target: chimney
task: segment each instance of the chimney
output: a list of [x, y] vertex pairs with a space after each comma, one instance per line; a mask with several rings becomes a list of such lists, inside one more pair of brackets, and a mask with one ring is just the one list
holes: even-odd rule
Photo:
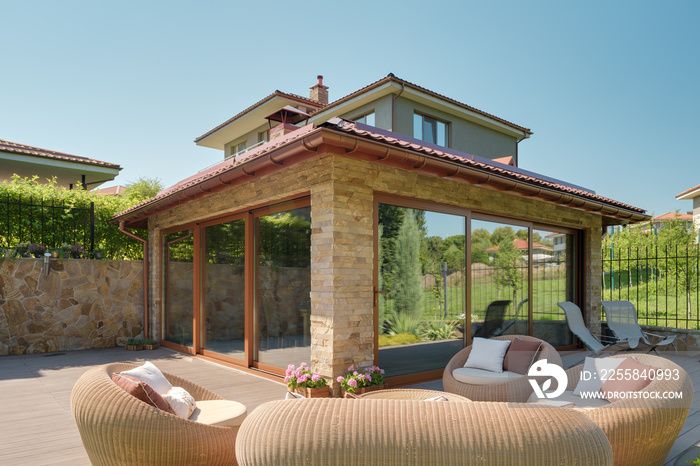
[[318, 83], [310, 87], [310, 99], [322, 103], [320, 104], [328, 105], [328, 95], [327, 86], [323, 85], [323, 75], [317, 75]]

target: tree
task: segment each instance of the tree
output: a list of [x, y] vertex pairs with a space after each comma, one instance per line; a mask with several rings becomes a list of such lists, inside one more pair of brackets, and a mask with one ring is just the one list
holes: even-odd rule
[[513, 303], [517, 302], [517, 291], [522, 285], [519, 269], [521, 262], [521, 254], [515, 247], [511, 239], [506, 239], [498, 245], [498, 249], [495, 253], [494, 263], [495, 271], [495, 279], [497, 286], [504, 288], [511, 288], [513, 296]]
[[421, 280], [420, 245], [420, 233], [413, 209], [408, 209], [398, 232], [396, 244], [396, 266], [394, 276], [394, 284], [396, 311], [400, 313], [407, 313], [418, 315], [421, 311], [421, 305], [423, 294]]
[[135, 181], [129, 181], [126, 186], [126, 190], [124, 196], [131, 201], [134, 201], [138, 203], [154, 197], [164, 188], [162, 181], [158, 178], [150, 178], [141, 176]]

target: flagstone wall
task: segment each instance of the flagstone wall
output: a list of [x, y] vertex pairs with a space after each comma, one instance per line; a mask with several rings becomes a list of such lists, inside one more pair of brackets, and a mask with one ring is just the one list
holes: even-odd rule
[[49, 273], [43, 273], [43, 259], [20, 259], [4, 260], [0, 261], [0, 355], [48, 352], [117, 346], [124, 345], [128, 338], [139, 336], [142, 330], [143, 302], [143, 261], [115, 261], [51, 259]]

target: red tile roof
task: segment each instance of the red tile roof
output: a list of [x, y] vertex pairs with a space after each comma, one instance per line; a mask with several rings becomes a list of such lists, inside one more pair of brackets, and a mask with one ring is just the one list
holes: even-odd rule
[[[513, 239], [513, 245], [516, 249], [521, 250], [528, 250], [528, 241], [518, 238]], [[553, 250], [550, 246], [543, 245], [537, 242], [533, 242], [533, 249], [542, 249], [551, 251]], [[499, 250], [501, 246], [494, 246], [496, 247], [487, 248], [485, 251], [489, 252], [493, 252]]]
[[[479, 173], [485, 180], [482, 184], [499, 186], [499, 180], [505, 180], [512, 189], [521, 189], [516, 186], [529, 187], [528, 194], [552, 201], [552, 197], [543, 193], [568, 194], [570, 201], [559, 197], [557, 202], [576, 207], [587, 205], [586, 200], [592, 201], [605, 216], [636, 221], [647, 219], [645, 210], [603, 197], [585, 189], [554, 180], [514, 167], [509, 167], [463, 153], [427, 144], [417, 140], [339, 118], [332, 118], [318, 128], [310, 124], [279, 138], [262, 145], [237, 157], [231, 158], [192, 176], [161, 192], [155, 197], [116, 215], [114, 219], [139, 222], [156, 212], [168, 209], [216, 190], [223, 189], [236, 177], [245, 175], [247, 180], [257, 176], [250, 165], [268, 163], [281, 167], [283, 163], [275, 161], [276, 153], [284, 154], [283, 149], [302, 140], [304, 149], [311, 154], [315, 154], [320, 144], [342, 144], [331, 137], [333, 132], [340, 132], [352, 137], [360, 138], [391, 146], [407, 151], [423, 154], [437, 160], [449, 161], [456, 168], [455, 177], [462, 166], [471, 173]], [[321, 135], [321, 142], [311, 142], [316, 135]], [[240, 172], [244, 175], [234, 175]]]
[[121, 169], [119, 165], [85, 157], [65, 153], [12, 142], [0, 139], [0, 152], [5, 152], [46, 158], [65, 161], [112, 168]]
[[277, 90], [274, 91], [274, 92], [222, 123], [214, 128], [208, 131], [194, 140], [195, 144], [223, 128], [242, 116], [259, 106], [276, 97], [281, 97], [297, 101], [306, 105], [317, 107], [321, 107], [324, 105], [317, 101], [291, 93], [287, 93]]
[[98, 189], [93, 191], [95, 194], [102, 195], [110, 195], [117, 196], [123, 194], [126, 190], [126, 188], [120, 185], [116, 185], [110, 187]]
[[410, 142], [405, 139], [398, 138], [399, 134], [391, 133], [396, 136], [391, 136], [386, 132], [374, 130], [370, 127], [346, 120], [338, 118], [329, 120], [327, 124], [350, 134], [354, 134], [400, 147], [417, 151], [443, 159], [457, 162], [461, 164], [529, 183], [617, 206], [640, 213], [645, 213], [645, 210], [604, 197], [587, 190], [558, 182], [537, 177], [515, 167], [511, 168], [505, 168], [501, 165], [497, 166], [484, 161], [468, 154], [461, 154], [446, 148], [439, 149], [425, 144]]
[[669, 212], [655, 217], [654, 216], [653, 221], [669, 221], [678, 219], [679, 220], [693, 220], [693, 216], [692, 214], [673, 212]]
[[397, 77], [393, 73], [389, 73], [387, 76], [366, 86], [331, 103], [324, 107], [314, 111], [312, 114], [319, 113], [353, 98], [362, 93], [391, 81], [407, 86], [420, 91], [468, 110], [482, 115], [492, 119], [523, 132], [527, 134], [533, 134], [531, 130], [481, 110], [423, 87]]
[[693, 191], [700, 190], [700, 185], [697, 185], [677, 195], [676, 196], [677, 199], [680, 198], [685, 195], [692, 193]]

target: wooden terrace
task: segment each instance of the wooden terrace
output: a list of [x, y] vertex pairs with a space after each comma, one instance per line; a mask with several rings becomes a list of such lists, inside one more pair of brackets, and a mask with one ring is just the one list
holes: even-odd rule
[[[70, 393], [75, 381], [90, 367], [113, 362], [131, 362], [140, 364], [149, 359], [163, 370], [191, 380], [225, 397], [245, 404], [250, 412], [262, 403], [283, 398], [286, 390], [284, 384], [200, 358], [186, 355], [162, 348], [154, 351], [126, 352], [123, 347], [66, 352], [0, 357], [0, 398], [5, 403], [0, 428], [0, 464], [15, 465], [90, 465], [70, 411]], [[685, 459], [694, 459], [700, 451], [700, 363], [697, 356], [668, 354], [668, 357], [683, 367], [691, 377], [695, 390], [695, 397], [686, 423], [667, 460], [668, 465], [685, 465]], [[578, 352], [563, 356], [565, 366], [577, 364], [586, 354]], [[418, 384], [423, 388], [442, 389], [441, 381]]]

